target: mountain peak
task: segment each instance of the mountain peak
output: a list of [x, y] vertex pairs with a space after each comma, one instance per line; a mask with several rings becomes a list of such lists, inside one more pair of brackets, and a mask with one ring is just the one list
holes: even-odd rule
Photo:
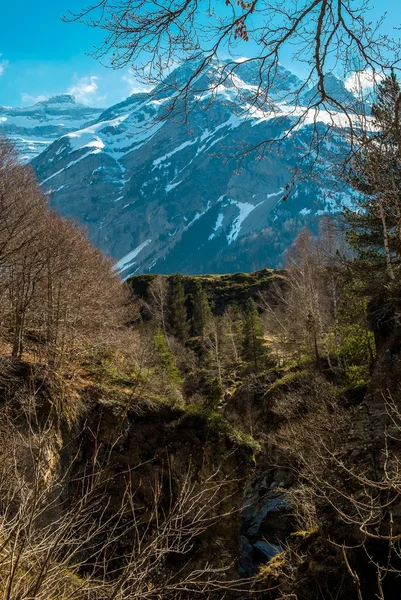
[[[327, 103], [332, 105], [334, 109], [339, 110], [339, 106], [337, 103], [348, 108], [359, 112], [363, 112], [366, 110], [366, 106], [345, 87], [344, 81], [338, 78], [330, 72], [325, 75], [325, 91], [330, 98]], [[318, 86], [315, 85], [301, 97], [305, 104], [312, 103], [318, 101], [320, 97], [320, 92]], [[333, 103], [330, 99], [334, 101]]]
[[67, 105], [68, 104], [77, 104], [76, 101], [75, 96], [71, 94], [60, 94], [53, 96], [46, 100], [37, 103], [37, 104], [42, 105], [46, 105], [63, 104]]

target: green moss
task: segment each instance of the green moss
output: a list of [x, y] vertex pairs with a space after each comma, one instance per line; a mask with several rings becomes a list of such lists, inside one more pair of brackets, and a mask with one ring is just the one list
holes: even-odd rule
[[273, 581], [271, 580], [276, 580], [282, 575], [287, 563], [287, 553], [284, 551], [280, 553], [275, 555], [267, 564], [260, 567], [255, 579], [256, 587], [267, 586]]
[[372, 332], [368, 332], [358, 324], [350, 324], [341, 328], [341, 332], [342, 340], [340, 354], [344, 367], [347, 383], [352, 387], [360, 387], [368, 384], [370, 379], [370, 375], [371, 352], [374, 352], [375, 346], [374, 336]]
[[101, 386], [108, 388], [131, 388], [135, 387], [140, 383], [146, 383], [147, 379], [146, 374], [144, 374], [132, 360], [126, 359], [123, 355], [116, 352], [106, 351], [100, 352], [98, 351], [90, 356], [82, 365], [88, 375], [93, 381]]
[[210, 429], [218, 434], [224, 435], [234, 444], [240, 446], [245, 446], [249, 448], [256, 454], [261, 451], [261, 447], [258, 441], [256, 440], [250, 435], [237, 428], [233, 427], [221, 413], [216, 411], [210, 412], [202, 406], [197, 406], [191, 405], [186, 408], [186, 412], [187, 416], [194, 415], [202, 418]]
[[306, 370], [302, 370], [298, 371], [294, 371], [287, 373], [272, 383], [268, 390], [269, 394], [270, 393], [277, 390], [283, 390], [296, 387], [310, 380], [310, 372]]

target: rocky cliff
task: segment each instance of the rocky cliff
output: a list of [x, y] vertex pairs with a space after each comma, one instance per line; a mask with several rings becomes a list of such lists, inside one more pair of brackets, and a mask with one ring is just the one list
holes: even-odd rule
[[[112, 257], [123, 277], [146, 272], [220, 273], [252, 270], [281, 265], [285, 251], [303, 225], [314, 227], [322, 214], [335, 213], [351, 201], [350, 191], [339, 184], [334, 168], [337, 158], [345, 153], [346, 141], [338, 134], [322, 144], [313, 177], [299, 178], [292, 190], [290, 201], [283, 202], [295, 171], [302, 166], [306, 168], [317, 158], [312, 154], [306, 162], [301, 159], [316, 131], [323, 132], [332, 119], [342, 119], [329, 109], [308, 115], [299, 127], [292, 128], [303, 109], [293, 105], [292, 89], [298, 81], [295, 75], [281, 67], [280, 76], [265, 103], [257, 108], [246, 105], [246, 89], [254, 89], [258, 70], [246, 64], [238, 70], [234, 80], [228, 80], [214, 90], [213, 102], [206, 91], [213, 86], [222, 65], [216, 62], [202, 78], [191, 83], [186, 101], [188, 114], [180, 104], [169, 114], [176, 87], [173, 82], [189, 80], [196, 65], [189, 63], [181, 66], [149, 94], [137, 94], [103, 112], [93, 125], [64, 135], [33, 160], [33, 165], [56, 210], [86, 226], [95, 244]], [[353, 99], [342, 82], [332, 77], [331, 86], [338, 99]], [[269, 148], [260, 147], [263, 141], [285, 137], [284, 141]], [[242, 90], [242, 108], [238, 107], [238, 89]], [[260, 150], [247, 155], [246, 151], [257, 146]]]

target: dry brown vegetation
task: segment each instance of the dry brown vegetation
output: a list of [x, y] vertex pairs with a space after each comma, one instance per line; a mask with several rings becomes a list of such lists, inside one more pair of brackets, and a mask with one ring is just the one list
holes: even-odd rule
[[[140, 459], [142, 450], [123, 450], [125, 430], [138, 417], [177, 421], [182, 415], [182, 383], [175, 361], [188, 371], [193, 354], [167, 330], [167, 287], [164, 279], [155, 279], [147, 308], [153, 319], [151, 326], [141, 326], [139, 306], [115, 272], [110, 261], [92, 246], [82, 230], [53, 213], [30, 168], [19, 164], [13, 147], [3, 139], [0, 144], [0, 295], [1, 299], [0, 332], [1, 355], [0, 366], [1, 409], [0, 419], [0, 597], [4, 600], [122, 600], [219, 596], [244, 589], [244, 582], [238, 581], [230, 560], [209, 563], [209, 557], [193, 555], [208, 531], [226, 519], [233, 521], [239, 507], [229, 501], [240, 485], [222, 465], [223, 458], [214, 459], [200, 479], [189, 455], [184, 454], [183, 471], [174, 477], [168, 448], [162, 448], [157, 455]], [[237, 450], [228, 442], [228, 457]]]
[[41, 190], [30, 168], [19, 164], [13, 147], [2, 139], [0, 146], [0, 283], [1, 310], [0, 331], [1, 341], [12, 343], [12, 357], [21, 358], [27, 338], [37, 340], [36, 350], [52, 362], [62, 362], [75, 357], [97, 339], [123, 324], [126, 293], [117, 275], [113, 274], [111, 262], [93, 248], [82, 230], [58, 216], [49, 209], [46, 197]]
[[[202, 482], [195, 481], [191, 470], [183, 474], [181, 485], [166, 503], [166, 487], [177, 485], [170, 480], [168, 464], [160, 476], [147, 483], [148, 504], [143, 506], [142, 483], [135, 474], [143, 465], [139, 464], [117, 476], [125, 482], [118, 498], [111, 490], [116, 484], [112, 475], [111, 455], [120, 438], [115, 438], [106, 452], [94, 435], [92, 460], [87, 464], [80, 463], [80, 448], [71, 441], [66, 447], [50, 418], [44, 423], [38, 423], [34, 397], [27, 397], [17, 417], [14, 406], [1, 415], [0, 486], [1, 497], [0, 540], [0, 595], [3, 600], [100, 600], [128, 600], [159, 597], [164, 598], [209, 597], [212, 592], [243, 589], [244, 583], [229, 577], [230, 567], [212, 568], [205, 562], [192, 566], [189, 562], [196, 540], [219, 521], [231, 515], [233, 509], [226, 509], [232, 481], [222, 476], [218, 467]], [[179, 570], [170, 565], [171, 556], [181, 561]], [[67, 465], [62, 455], [66, 453], [70, 456]]]

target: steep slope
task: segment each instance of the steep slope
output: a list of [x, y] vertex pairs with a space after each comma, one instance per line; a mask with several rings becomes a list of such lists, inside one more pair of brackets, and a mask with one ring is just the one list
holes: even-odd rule
[[35, 105], [23, 108], [15, 108], [0, 106], [0, 134], [4, 133], [15, 143], [20, 153], [22, 162], [28, 162], [49, 146], [52, 142], [67, 132], [82, 127], [87, 123], [97, 118], [103, 109], [89, 107], [76, 102], [74, 96], [66, 94], [53, 97], [48, 100], [36, 103]]
[[[137, 94], [104, 112], [94, 124], [63, 136], [32, 162], [57, 211], [86, 225], [93, 241], [116, 260], [116, 265], [124, 277], [140, 272], [229, 272], [279, 266], [284, 252], [302, 226], [316, 224], [316, 218], [325, 213], [338, 211], [341, 203], [349, 201], [348, 191], [338, 189], [333, 172], [333, 159], [344, 151], [344, 141], [340, 137], [322, 145], [315, 179], [298, 180], [289, 202], [282, 202], [294, 171], [317, 128], [323, 128], [334, 117], [341, 123], [341, 115], [324, 112], [308, 117], [301, 126], [290, 131], [302, 109], [291, 106], [291, 91], [300, 83], [296, 76], [280, 67], [280, 76], [263, 108], [251, 108], [247, 103], [247, 91], [257, 82], [257, 65], [240, 64], [235, 76], [215, 89], [212, 103], [206, 90], [215, 84], [221, 64], [212, 65], [207, 74], [193, 81], [187, 99], [190, 111], [184, 116], [182, 105], [177, 105], [167, 119], [157, 119], [170, 109], [176, 81], [187, 81], [197, 65], [190, 63], [177, 68], [151, 95]], [[286, 140], [261, 156], [256, 152], [244, 157], [238, 172], [239, 155], [267, 139], [278, 139], [287, 135]], [[243, 109], [237, 109], [240, 96]]]

